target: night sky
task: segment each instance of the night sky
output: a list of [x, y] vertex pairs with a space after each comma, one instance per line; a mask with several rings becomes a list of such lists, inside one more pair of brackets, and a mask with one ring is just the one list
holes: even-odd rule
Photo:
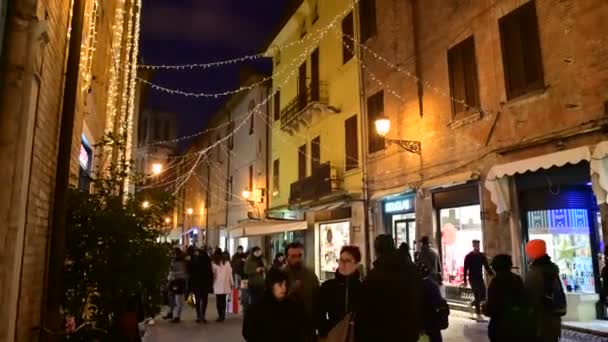
[[[284, 0], [148, 0], [143, 3], [140, 46], [140, 55], [144, 64], [184, 64], [213, 62], [258, 53], [263, 51], [280, 22], [288, 1]], [[178, 128], [178, 136], [193, 134], [204, 128], [207, 120], [228, 98], [208, 99], [186, 97], [166, 94], [150, 89], [145, 106], [151, 109], [159, 109], [174, 112], [177, 118]], [[239, 71], [243, 64], [195, 70], [156, 70], [152, 82], [167, 87], [196, 92], [217, 92], [237, 88], [239, 78]], [[268, 60], [250, 64], [258, 70], [270, 72], [272, 64]]]

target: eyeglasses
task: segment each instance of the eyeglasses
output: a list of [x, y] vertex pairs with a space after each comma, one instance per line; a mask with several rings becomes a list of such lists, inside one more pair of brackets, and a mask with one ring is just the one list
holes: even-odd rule
[[354, 263], [355, 262], [351, 259], [341, 259], [343, 258], [339, 259], [339, 263], [344, 264], [350, 263]]

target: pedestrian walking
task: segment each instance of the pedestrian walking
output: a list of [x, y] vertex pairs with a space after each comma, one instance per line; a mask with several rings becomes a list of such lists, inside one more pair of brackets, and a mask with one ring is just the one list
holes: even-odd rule
[[414, 264], [405, 262], [398, 254], [394, 245], [394, 241], [390, 235], [385, 234], [377, 236], [374, 243], [377, 259], [374, 263], [374, 267], [369, 273], [364, 283], [364, 289], [362, 297], [361, 308], [355, 320], [355, 340], [366, 342], [390, 341], [411, 342], [417, 341], [422, 330], [420, 311], [422, 289], [420, 276]]
[[285, 255], [282, 253], [277, 253], [273, 261], [271, 268], [278, 269], [283, 269], [283, 268], [285, 265]]
[[525, 251], [531, 263], [530, 267], [526, 275], [524, 284], [525, 292], [532, 310], [535, 329], [535, 342], [555, 342], [559, 340], [561, 335], [561, 317], [566, 314], [566, 299], [562, 284], [559, 275], [559, 269], [557, 265], [552, 262], [550, 256], [547, 255], [546, 244], [543, 240], [531, 240], [526, 244]]
[[358, 270], [357, 270], [361, 260], [361, 252], [357, 246], [343, 246], [340, 252], [338, 269], [335, 273], [335, 278], [324, 282], [320, 289], [319, 312], [319, 321], [318, 328], [320, 337], [324, 338], [338, 325], [342, 325], [336, 329], [344, 332], [343, 325], [349, 326], [353, 317], [359, 312], [361, 303], [361, 297], [363, 293], [363, 287]]
[[172, 319], [171, 323], [180, 323], [181, 315], [184, 303], [184, 297], [187, 290], [187, 279], [188, 281], [187, 267], [184, 254], [180, 248], [175, 248], [171, 262], [169, 275], [168, 277], [170, 292], [173, 297], [173, 301], [170, 307], [170, 312], [163, 318], [168, 319]]
[[264, 281], [266, 269], [261, 249], [255, 245], [245, 262], [244, 271], [247, 278], [247, 284], [248, 302], [244, 309], [246, 310], [248, 305], [254, 304], [260, 301], [264, 292], [265, 285], [265, 281]]
[[218, 317], [217, 322], [222, 322], [225, 320], [226, 312], [226, 303], [227, 295], [231, 293], [233, 285], [232, 269], [230, 265], [230, 258], [228, 253], [222, 253], [220, 249], [216, 249], [213, 259], [212, 267], [214, 278], [213, 287], [214, 293], [216, 296], [216, 306], [218, 313]]
[[408, 244], [404, 242], [402, 243], [401, 243], [398, 249], [399, 254], [408, 262], [413, 262], [412, 257], [410, 253], [410, 249]]
[[236, 252], [233, 256], [231, 260], [231, 265], [233, 270], [234, 276], [234, 280], [235, 286], [240, 287], [241, 285], [241, 280], [244, 279], [245, 273], [244, 271], [246, 254], [244, 252], [243, 246], [238, 246]]
[[304, 246], [299, 242], [292, 242], [286, 246], [287, 263], [284, 269], [288, 279], [288, 296], [293, 299], [304, 304], [305, 321], [301, 323], [306, 324], [308, 341], [314, 341], [316, 336], [318, 313], [319, 280], [314, 272], [303, 264], [304, 250]]
[[305, 317], [303, 313], [303, 309], [302, 304], [287, 296], [287, 283], [288, 277], [283, 271], [276, 269], [270, 269], [265, 280], [265, 290], [261, 300], [250, 307], [249, 312], [244, 318], [242, 333], [244, 339], [248, 342], [306, 342]]
[[421, 310], [422, 324], [423, 331], [428, 337], [430, 342], [443, 342], [441, 331], [447, 329], [449, 324], [449, 318], [450, 310], [446, 300], [442, 297], [439, 286], [431, 277], [431, 273], [427, 266], [422, 263], [418, 263], [417, 266], [422, 282]]
[[197, 316], [196, 323], [207, 323], [205, 316], [208, 302], [208, 294], [212, 291], [214, 280], [214, 275], [212, 270], [211, 261], [205, 250], [194, 249], [191, 259], [188, 265], [189, 283], [190, 291], [194, 296]]
[[474, 295], [474, 300], [471, 305], [474, 306], [477, 320], [482, 321], [483, 319], [481, 312], [481, 304], [486, 298], [486, 287], [483, 274], [483, 267], [491, 276], [493, 273], [489, 266], [486, 255], [480, 251], [480, 240], [472, 240], [473, 251], [466, 255], [464, 262], [464, 286], [470, 285]]
[[491, 342], [529, 341], [532, 337], [531, 324], [531, 311], [526, 301], [523, 281], [520, 276], [511, 272], [513, 266], [511, 256], [502, 254], [494, 257], [492, 261], [491, 266], [495, 273], [495, 275], [489, 285], [487, 300], [484, 306], [484, 314], [491, 318], [488, 327], [488, 336]]
[[428, 268], [431, 273], [431, 278], [434, 279], [440, 286], [442, 283], [442, 269], [441, 262], [438, 251], [430, 245], [430, 241], [428, 236], [423, 236], [420, 241], [420, 247], [418, 253], [418, 257], [416, 261], [423, 264]]

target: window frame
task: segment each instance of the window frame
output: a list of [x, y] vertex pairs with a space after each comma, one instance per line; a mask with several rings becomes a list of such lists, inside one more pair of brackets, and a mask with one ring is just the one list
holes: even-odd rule
[[[385, 150], [386, 146], [385, 138], [380, 135], [376, 132], [375, 125], [375, 119], [384, 115], [384, 90], [382, 89], [369, 96], [366, 100], [367, 107], [368, 133], [368, 153], [373, 154]], [[376, 111], [376, 107], [381, 105], [381, 110]]]
[[[538, 16], [535, 1], [533, 0], [518, 7], [512, 11], [498, 19], [499, 33], [503, 63], [504, 79], [506, 96], [507, 100], [512, 100], [545, 87], [545, 81], [544, 68], [542, 56], [542, 48], [540, 38], [540, 30]], [[512, 44], [518, 43], [523, 45], [518, 46], [521, 53], [518, 57], [521, 61], [520, 71], [523, 71], [524, 85], [519, 86], [513, 85], [515, 76], [516, 62], [511, 59], [511, 53]], [[525, 42], [528, 46], [523, 46], [524, 40], [517, 40], [517, 42], [507, 42], [509, 34], [514, 34], [510, 30], [517, 30], [519, 35], [525, 34], [527, 38]], [[531, 67], [537, 68], [538, 78], [532, 81], [526, 80], [525, 76], [530, 75], [529, 70]], [[525, 18], [530, 19], [535, 22], [525, 22]], [[530, 46], [534, 46], [534, 51], [528, 51]], [[526, 27], [532, 31], [523, 32]], [[517, 25], [517, 28], [510, 27], [510, 25]]]
[[[343, 64], [346, 64], [354, 58], [354, 43], [351, 38], [354, 38], [354, 16], [351, 10], [342, 20], [341, 24], [342, 40], [341, 38], [342, 50], [342, 60]], [[345, 28], [347, 28], [349, 32], [345, 32]], [[350, 36], [347, 39], [346, 35]]]
[[[344, 122], [345, 128], [344, 132], [345, 136], [345, 171], [355, 170], [359, 168], [359, 153], [358, 120], [357, 113], [348, 118]], [[349, 139], [352, 135], [354, 138], [354, 142]], [[349, 130], [355, 131], [349, 134]], [[350, 125], [354, 126], [349, 129]], [[354, 156], [350, 153], [354, 152]], [[354, 145], [354, 151], [352, 151]], [[351, 160], [355, 159], [356, 161]]]
[[[448, 69], [450, 92], [450, 99], [453, 119], [458, 119], [473, 114], [478, 111], [480, 107], [479, 82], [479, 76], [474, 35], [471, 35], [452, 47], [447, 51]], [[462, 86], [463, 97], [455, 94], [457, 86], [455, 73], [460, 71], [462, 75]], [[460, 60], [460, 65], [456, 65], [458, 57]], [[464, 105], [454, 100], [464, 101]], [[455, 70], [459, 67], [462, 70]], [[470, 85], [473, 89], [468, 89]]]

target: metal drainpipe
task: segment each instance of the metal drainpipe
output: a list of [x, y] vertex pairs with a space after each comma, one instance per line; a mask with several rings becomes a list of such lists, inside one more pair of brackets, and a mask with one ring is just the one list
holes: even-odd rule
[[[52, 220], [50, 235], [50, 249], [48, 263], [48, 277], [47, 288], [48, 294], [44, 322], [44, 326], [54, 329], [61, 329], [61, 324], [59, 314], [59, 310], [62, 300], [62, 274], [65, 256], [65, 249], [67, 214], [67, 203], [73, 131], [75, 114], [78, 97], [78, 87], [80, 56], [85, 7], [84, 0], [74, 0], [72, 24], [64, 88], [64, 100], [62, 109], [56, 173]], [[55, 340], [57, 337], [49, 337], [48, 340]]]
[[[361, 59], [362, 57], [360, 45], [354, 42], [355, 51], [358, 70], [359, 92], [359, 98], [361, 114], [360, 116], [361, 120], [360, 130], [361, 134], [362, 154], [362, 174], [363, 196], [364, 218], [365, 262], [368, 272], [371, 268], [372, 263], [371, 254], [370, 226], [369, 221], [370, 217], [369, 212], [369, 196], [367, 162], [368, 150], [368, 138], [366, 133], [368, 129], [367, 122], [367, 113], [365, 89]], [[360, 14], [360, 7], [357, 5], [354, 10], [355, 14], [354, 18], [355, 34], [354, 38], [359, 42], [361, 37]]]
[[[234, 146], [234, 142], [235, 138], [233, 133], [230, 130], [229, 134], [233, 134], [232, 135], [228, 140], [227, 166], [226, 181], [226, 196], [225, 194], [226, 201], [225, 224], [226, 230], [227, 232], [228, 225], [230, 205], [231, 195], [231, 181], [230, 183], [231, 171], [230, 169], [231, 165], [231, 160], [232, 150]], [[231, 111], [228, 111], [228, 127], [231, 128], [231, 122], [232, 118]], [[232, 141], [232, 145], [230, 145], [230, 141]], [[221, 146], [218, 147], [221, 148]], [[228, 244], [228, 242], [225, 243]]]
[[[265, 218], [268, 214], [270, 193], [269, 190], [270, 179], [269, 181], [269, 175], [272, 170], [270, 157], [271, 151], [270, 132], [270, 128], [274, 119], [270, 117], [270, 101], [266, 101], [266, 119], [265, 121], [270, 123], [271, 125], [265, 124], [266, 136], [266, 176], [266, 180], [265, 184], [266, 188], [265, 193], [266, 193], [265, 204]], [[271, 88], [268, 86], [266, 86], [266, 99], [271, 92]]]

